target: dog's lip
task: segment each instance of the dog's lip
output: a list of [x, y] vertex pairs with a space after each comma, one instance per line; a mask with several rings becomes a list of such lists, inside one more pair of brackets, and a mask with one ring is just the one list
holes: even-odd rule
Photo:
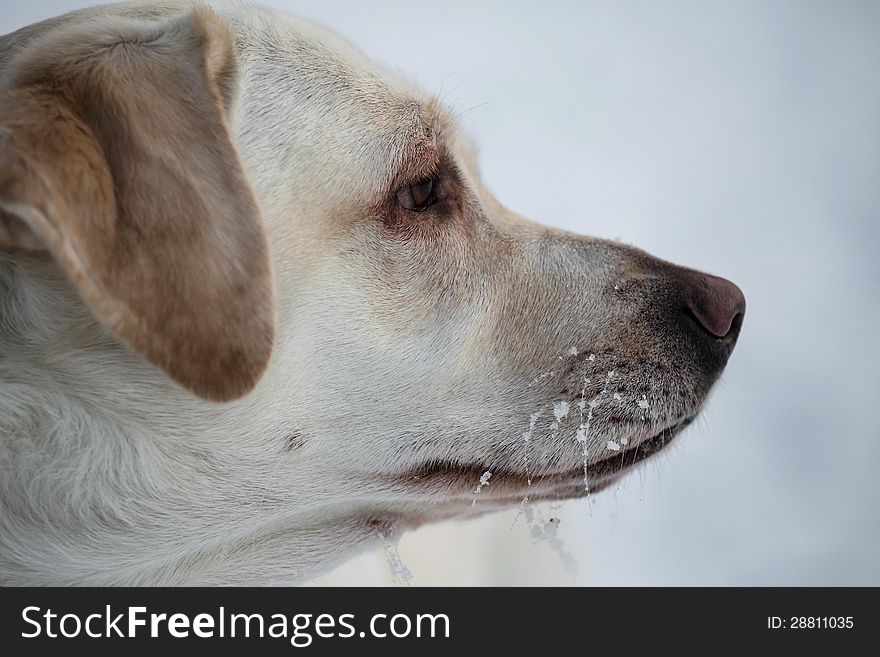
[[650, 438], [637, 444], [633, 447], [615, 454], [588, 466], [588, 476], [603, 477], [617, 475], [663, 450], [680, 432], [692, 423], [696, 416], [688, 416], [663, 429]]
[[[529, 478], [523, 469], [446, 462], [425, 464], [407, 473], [404, 478], [408, 484], [435, 485], [442, 482], [450, 494], [463, 492], [471, 497], [503, 491], [509, 495], [511, 488], [546, 487], [553, 488], [577, 485], [583, 487], [585, 473], [583, 467], [561, 471], [535, 472]], [[625, 472], [663, 450], [685, 428], [692, 423], [696, 416], [688, 416], [661, 430], [650, 438], [601, 460], [587, 465], [586, 470], [587, 490], [594, 492], [606, 486]], [[492, 473], [486, 485], [476, 494], [476, 489], [485, 473]]]

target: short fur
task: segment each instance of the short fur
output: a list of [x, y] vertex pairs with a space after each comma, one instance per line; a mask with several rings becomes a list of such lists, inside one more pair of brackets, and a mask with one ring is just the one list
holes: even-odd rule
[[[471, 146], [441, 104], [373, 63], [335, 34], [299, 20], [238, 3], [134, 2], [77, 12], [0, 37], [0, 582], [7, 584], [247, 584], [303, 582], [399, 531], [442, 519], [476, 515], [531, 500], [572, 498], [598, 490], [659, 449], [698, 413], [737, 338], [713, 339], [681, 317], [692, 273], [627, 246], [540, 227], [506, 210], [482, 187]], [[433, 176], [439, 203], [418, 214], [400, 207], [398, 191]], [[474, 505], [475, 489], [484, 470], [494, 474]]]

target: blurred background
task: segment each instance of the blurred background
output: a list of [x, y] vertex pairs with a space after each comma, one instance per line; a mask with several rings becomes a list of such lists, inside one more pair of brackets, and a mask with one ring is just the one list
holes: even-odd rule
[[[558, 544], [532, 540], [527, 523], [512, 511], [476, 521], [425, 528], [404, 537], [398, 551], [417, 585], [880, 585], [880, 339], [880, 2], [767, 0], [473, 2], [281, 0], [264, 3], [324, 24], [344, 34], [375, 59], [399, 70], [452, 105], [479, 147], [484, 180], [506, 206], [543, 223], [635, 244], [665, 259], [730, 278], [742, 287], [748, 300], [746, 322], [734, 356], [703, 417], [668, 452], [596, 497], [542, 510], [560, 519], [561, 548], [577, 562], [576, 572], [564, 567]], [[316, 584], [383, 584], [395, 582], [381, 549], [345, 565]], [[91, 3], [73, 0], [5, 3], [0, 20], [0, 33]]]

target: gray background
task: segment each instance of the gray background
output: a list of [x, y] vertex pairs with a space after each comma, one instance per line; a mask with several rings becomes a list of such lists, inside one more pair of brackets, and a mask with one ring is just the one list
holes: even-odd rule
[[[313, 1], [269, 3], [336, 28], [375, 58], [405, 71], [428, 91], [437, 91], [460, 112], [462, 124], [480, 146], [482, 169], [490, 187], [507, 206], [541, 222], [633, 243], [662, 257], [731, 278], [746, 291], [748, 311], [740, 343], [704, 418], [671, 452], [627, 479], [618, 489], [552, 511], [561, 516], [566, 548], [581, 564], [577, 575], [565, 573], [548, 545], [533, 546], [522, 521], [512, 528], [513, 514], [423, 530], [405, 538], [400, 549], [418, 584], [470, 584], [733, 585], [880, 584], [878, 484], [880, 394], [877, 342], [880, 205], [880, 3], [831, 1], [553, 2]], [[0, 19], [1, 32], [86, 4], [61, 0], [12, 4], [5, 0]], [[389, 578], [380, 553], [359, 558], [321, 583], [381, 583]]]

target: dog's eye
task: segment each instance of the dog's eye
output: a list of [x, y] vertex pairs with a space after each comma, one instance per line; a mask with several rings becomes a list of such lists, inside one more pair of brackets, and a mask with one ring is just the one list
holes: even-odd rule
[[405, 186], [398, 191], [397, 198], [399, 205], [404, 208], [411, 211], [420, 212], [426, 209], [432, 205], [437, 201], [437, 197], [435, 193], [435, 181], [431, 179]]

